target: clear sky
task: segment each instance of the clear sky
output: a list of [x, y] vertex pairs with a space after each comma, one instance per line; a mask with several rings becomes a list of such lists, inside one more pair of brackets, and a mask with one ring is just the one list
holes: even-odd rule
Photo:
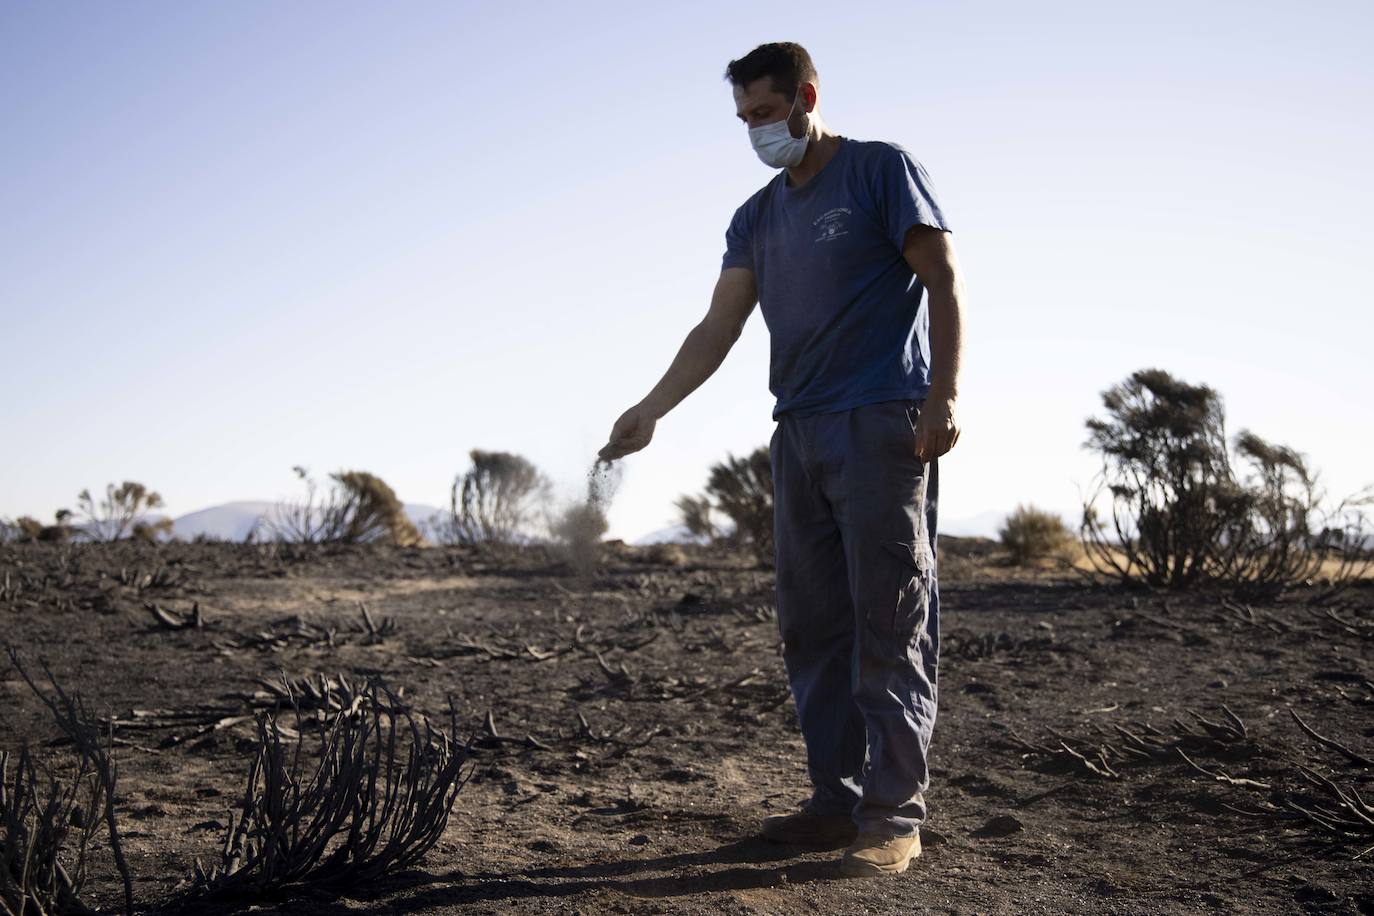
[[[774, 174], [754, 157], [722, 70], [763, 41], [800, 41], [819, 67], [821, 112], [846, 137], [898, 141], [927, 167], [951, 226], [968, 284], [960, 443], [941, 463], [942, 517], [952, 521], [1032, 502], [1072, 515], [1096, 465], [1081, 443], [1103, 388], [1152, 365], [1222, 391], [1232, 432], [1243, 426], [1306, 451], [1336, 493], [1374, 482], [1370, 348], [1374, 338], [1374, 4], [1353, 3], [658, 3], [6, 2], [0, 15], [0, 515], [50, 518], [84, 489], [133, 478], [161, 492], [173, 516], [230, 500], [296, 497], [292, 465], [379, 473], [405, 501], [443, 504], [472, 447], [524, 453], [574, 497], [616, 417], [656, 383], [710, 299], [732, 211]], [[703, 487], [710, 464], [767, 443], [771, 430], [767, 331], [757, 310], [720, 371], [662, 421], [649, 448], [626, 459], [609, 535], [629, 539], [674, 522], [673, 499]]]

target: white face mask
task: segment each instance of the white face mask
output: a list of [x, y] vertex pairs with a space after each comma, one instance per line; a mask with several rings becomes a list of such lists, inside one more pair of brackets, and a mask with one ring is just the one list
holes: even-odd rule
[[749, 129], [750, 141], [760, 160], [770, 167], [777, 168], [796, 166], [803, 158], [807, 148], [809, 139], [809, 124], [806, 132], [799, 138], [792, 137], [787, 124], [800, 96], [799, 88], [787, 116], [781, 120]]

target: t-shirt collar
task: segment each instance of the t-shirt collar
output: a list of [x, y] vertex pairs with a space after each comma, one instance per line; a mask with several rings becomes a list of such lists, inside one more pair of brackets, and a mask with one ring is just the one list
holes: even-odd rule
[[787, 184], [788, 173], [786, 168], [780, 170], [778, 178], [782, 193], [787, 194], [805, 193], [826, 175], [835, 170], [831, 168], [845, 155], [851, 141], [848, 137], [837, 135], [840, 143], [835, 155], [821, 170], [802, 185], [795, 187]]

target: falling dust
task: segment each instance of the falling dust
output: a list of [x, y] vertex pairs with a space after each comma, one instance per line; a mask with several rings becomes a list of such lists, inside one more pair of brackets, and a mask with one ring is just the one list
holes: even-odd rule
[[587, 475], [587, 494], [585, 500], [567, 507], [552, 528], [555, 541], [563, 550], [569, 565], [578, 576], [585, 576], [594, 572], [600, 560], [601, 542], [608, 529], [607, 510], [623, 476], [622, 468], [613, 462], [598, 458]]

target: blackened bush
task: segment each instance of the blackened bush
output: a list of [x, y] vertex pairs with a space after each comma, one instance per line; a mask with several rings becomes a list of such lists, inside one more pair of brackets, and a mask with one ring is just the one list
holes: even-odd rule
[[692, 536], [708, 541], [713, 541], [721, 537], [721, 531], [712, 518], [712, 507], [710, 499], [704, 496], [681, 495], [674, 503], [679, 512], [680, 522]]
[[1323, 579], [1336, 588], [1364, 575], [1374, 562], [1368, 547], [1364, 508], [1372, 503], [1373, 491], [1358, 493], [1329, 508], [1317, 474], [1309, 468], [1306, 457], [1290, 447], [1270, 443], [1246, 429], [1235, 438], [1235, 450], [1246, 470], [1242, 480], [1243, 512], [1216, 550], [1217, 576], [1244, 594], [1271, 595], [1289, 585], [1312, 583]]
[[1014, 564], [1024, 565], [1037, 560], [1059, 556], [1072, 542], [1072, 535], [1059, 515], [1024, 504], [1008, 515], [999, 531], [999, 538]]
[[5, 537], [16, 542], [25, 543], [65, 543], [73, 539], [78, 530], [68, 522], [72, 516], [71, 510], [61, 509], [56, 511], [56, 524], [46, 525], [29, 516], [21, 516], [6, 526]]
[[456, 477], [452, 486], [449, 513], [435, 517], [433, 525], [438, 541], [449, 544], [509, 544], [532, 537], [531, 530], [541, 511], [546, 511], [551, 498], [552, 482], [528, 460], [517, 454], [474, 449], [470, 451], [471, 469]]
[[278, 503], [249, 535], [248, 540], [257, 539], [259, 526], [266, 534], [268, 539], [300, 544], [384, 542], [402, 546], [413, 546], [421, 542], [421, 537], [413, 522], [406, 516], [403, 505], [389, 485], [377, 476], [365, 471], [341, 471], [330, 474], [333, 484], [317, 499], [317, 486], [304, 467], [296, 466], [292, 469], [306, 485], [307, 493], [304, 501]]
[[733, 545], [750, 550], [761, 564], [771, 566], [774, 562], [774, 540], [773, 484], [769, 448], [762, 445], [747, 456], [739, 457], [727, 454], [726, 461], [711, 467], [704, 495], [700, 497], [683, 496], [677, 501], [684, 523], [693, 534], [708, 534], [714, 536], [716, 529], [709, 519], [712, 511], [719, 511], [734, 523], [734, 528], [725, 538]]
[[[118, 771], [112, 756], [113, 735], [107, 733], [102, 743], [102, 728], [78, 691], [66, 692], [43, 660], [39, 661], [53, 694], [49, 695], [29, 673], [17, 649], [5, 642], [5, 650], [22, 679], [48, 709], [64, 739], [71, 744], [77, 759], [77, 771], [64, 788], [50, 776], [47, 790], [40, 789], [37, 770], [26, 750], [21, 751], [12, 782], [0, 788], [0, 902], [8, 914], [89, 912], [78, 896], [85, 878], [87, 853], [99, 823], [105, 827], [108, 847], [123, 884], [125, 914], [132, 914], [134, 906], [133, 883], [122, 845], [115, 812]], [[0, 753], [0, 782], [6, 782], [7, 756]]]
[[414, 524], [405, 513], [403, 505], [390, 486], [377, 476], [363, 471], [342, 471], [330, 475], [342, 488], [344, 496], [340, 525], [342, 532], [339, 539], [346, 543], [382, 541], [404, 547], [417, 545], [422, 540]]
[[[1326, 568], [1328, 584], [1338, 589], [1370, 568], [1364, 509], [1372, 501], [1367, 490], [1328, 509], [1304, 458], [1290, 447], [1274, 445], [1245, 430], [1235, 439], [1235, 452], [1250, 472], [1242, 478], [1234, 470], [1220, 397], [1211, 387], [1186, 383], [1159, 369], [1144, 369], [1102, 394], [1108, 417], [1088, 419], [1088, 446], [1102, 455], [1102, 471], [1085, 501], [1080, 532], [1086, 555], [1098, 570], [1128, 582], [1178, 589], [1205, 584], [1222, 585], [1243, 593], [1272, 593], [1310, 580]], [[1098, 514], [1101, 502], [1107, 503], [1107, 519]]]
[[[303, 749], [301, 705], [293, 700], [296, 742], [289, 743], [274, 714], [259, 715], [257, 741], [238, 815], [230, 818], [219, 862], [206, 869], [198, 860], [188, 899], [203, 897], [248, 898], [291, 886], [341, 887], [369, 881], [416, 864], [441, 838], [457, 796], [474, 769], [463, 770], [472, 746], [456, 743], [457, 718], [451, 714], [452, 731], [445, 735], [422, 717], [411, 714], [390, 690], [374, 680], [323, 723], [316, 752]], [[292, 683], [283, 676], [282, 691], [293, 698]]]
[[[1227, 456], [1222, 404], [1216, 391], [1204, 385], [1190, 385], [1157, 368], [1138, 371], [1101, 395], [1109, 417], [1088, 420], [1089, 438], [1087, 445], [1101, 453], [1103, 464], [1098, 486], [1085, 503], [1082, 532], [1085, 550], [1095, 565], [1124, 579], [1179, 589], [1209, 578], [1208, 561], [1214, 546], [1242, 512], [1242, 494], [1232, 477]], [[1099, 496], [1107, 495], [1111, 521], [1100, 520], [1095, 509]]]
[[[83, 489], [78, 496], [78, 514], [86, 520], [83, 526], [85, 535], [92, 540], [105, 542], [114, 541], [127, 536], [139, 517], [150, 509], [163, 507], [162, 497], [156, 492], [148, 490], [143, 484], [132, 481], [125, 481], [117, 488], [113, 483], [107, 484], [105, 498], [97, 504], [87, 489]], [[165, 527], [170, 528], [171, 522], [167, 519]]]
[[75, 775], [64, 782], [52, 777], [42, 778], [26, 744], [21, 746], [12, 769], [9, 754], [0, 749], [0, 911], [10, 914], [87, 912], [80, 898], [86, 876], [86, 852], [99, 821], [90, 814], [102, 805], [103, 785], [82, 759]]
[[162, 539], [171, 536], [174, 526], [174, 520], [165, 516], [154, 521], [138, 521], [133, 524], [131, 531], [131, 537], [141, 543], [152, 545], [160, 543]]

